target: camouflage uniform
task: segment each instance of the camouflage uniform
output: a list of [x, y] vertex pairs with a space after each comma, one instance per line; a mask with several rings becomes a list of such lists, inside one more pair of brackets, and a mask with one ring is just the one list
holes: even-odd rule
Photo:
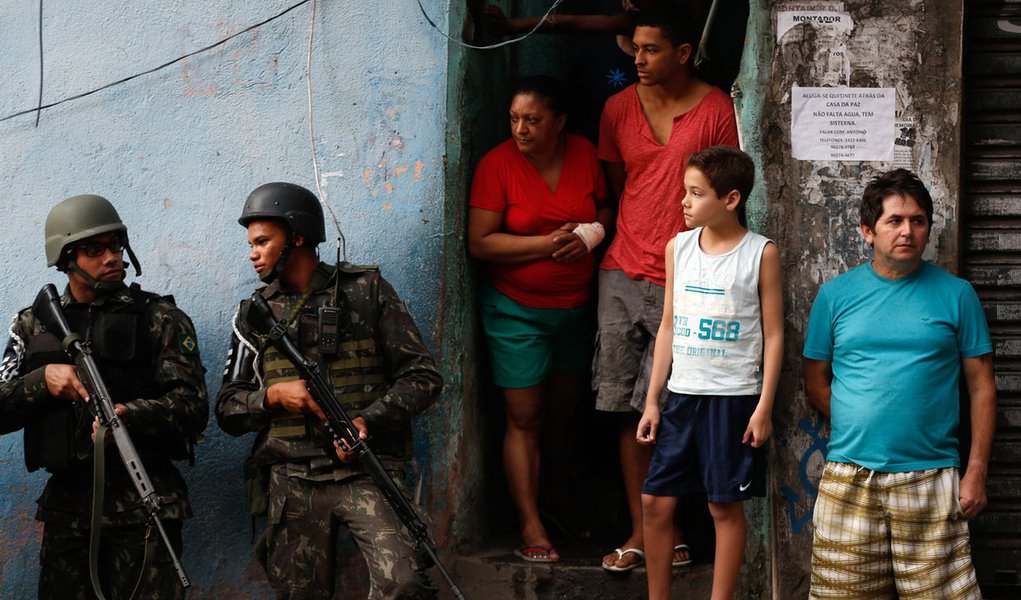
[[[275, 383], [299, 379], [293, 365], [272, 346], [255, 355], [235, 334], [216, 408], [218, 423], [231, 436], [259, 431], [250, 462], [269, 470], [268, 526], [259, 541], [257, 553], [279, 598], [332, 598], [335, 582], [334, 564], [337, 525], [348, 526], [368, 563], [372, 598], [432, 598], [436, 595], [408, 534], [385, 503], [377, 486], [356, 463], [342, 465], [322, 424], [313, 415], [267, 410], [264, 405], [267, 388]], [[338, 399], [351, 416], [365, 419], [373, 450], [390, 471], [399, 472], [411, 455], [410, 419], [434, 403], [443, 383], [407, 309], [377, 270], [342, 263], [338, 268], [319, 262], [307, 295], [282, 290], [278, 280], [259, 290], [279, 320], [293, 315], [288, 333], [307, 357], [319, 362]], [[318, 307], [332, 305], [336, 276], [339, 280], [337, 304], [340, 316], [338, 354], [325, 357], [319, 353]], [[253, 348], [259, 342], [246, 323], [250, 300], [242, 301], [235, 322], [236, 329]], [[304, 297], [304, 305], [294, 313]]]
[[[207, 422], [208, 402], [193, 324], [169, 299], [123, 285], [100, 295], [90, 306], [75, 302], [66, 288], [60, 300], [72, 329], [92, 343], [95, 360], [114, 401], [128, 408], [122, 418], [157, 492], [166, 501], [160, 516], [179, 555], [181, 520], [191, 516], [186, 484], [171, 460], [187, 457], [185, 439], [199, 435]], [[25, 429], [26, 462], [30, 470], [43, 466], [52, 473], [38, 502], [37, 519], [45, 524], [41, 551], [40, 598], [93, 598], [89, 572], [89, 541], [93, 491], [92, 416], [81, 404], [54, 398], [47, 391], [44, 375], [45, 365], [70, 362], [56, 337], [45, 331], [30, 309], [24, 309], [13, 319], [8, 343], [0, 369], [0, 434]], [[99, 562], [100, 580], [109, 598], [127, 598], [136, 581], [143, 554], [148, 513], [112, 444], [105, 454], [105, 498]], [[148, 598], [182, 598], [184, 593], [165, 549], [158, 540], [138, 596]], [[48, 430], [45, 420], [64, 419], [69, 434], [55, 464], [53, 457], [39, 461], [36, 440]], [[47, 441], [45, 448], [62, 440]]]

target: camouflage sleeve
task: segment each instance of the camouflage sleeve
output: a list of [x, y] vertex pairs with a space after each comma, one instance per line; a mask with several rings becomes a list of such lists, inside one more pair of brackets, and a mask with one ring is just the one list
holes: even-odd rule
[[9, 340], [0, 365], [0, 434], [16, 431], [24, 427], [33, 414], [35, 407], [44, 399], [49, 397], [45, 381], [45, 366], [26, 373], [25, 368], [26, 341], [29, 336], [26, 320], [30, 318], [24, 311], [12, 319], [9, 331]]
[[243, 325], [244, 319], [240, 317], [247, 305], [245, 300], [233, 320], [234, 330], [224, 371], [222, 385], [217, 397], [215, 410], [217, 421], [222, 430], [233, 436], [239, 436], [249, 432], [261, 430], [269, 424], [271, 413], [264, 408], [265, 388], [261, 386], [257, 378], [256, 353], [237, 336], [247, 334], [247, 327]]
[[153, 307], [150, 325], [156, 359], [154, 382], [161, 392], [159, 397], [138, 399], [128, 405], [125, 421], [131, 431], [152, 434], [171, 434], [189, 437], [196, 436], [204, 430], [208, 419], [208, 398], [204, 378], [205, 371], [200, 360], [197, 336], [191, 321], [184, 312], [165, 302], [158, 302]]
[[379, 310], [376, 326], [382, 346], [382, 353], [389, 372], [391, 385], [385, 396], [372, 404], [361, 412], [367, 423], [385, 424], [404, 423], [431, 406], [436, 400], [442, 388], [442, 379], [413, 319], [394, 289], [385, 279], [379, 277], [376, 293]]

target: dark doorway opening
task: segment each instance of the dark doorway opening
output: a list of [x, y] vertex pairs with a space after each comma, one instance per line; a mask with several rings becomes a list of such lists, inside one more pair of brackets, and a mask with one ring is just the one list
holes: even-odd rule
[[[552, 75], [565, 82], [572, 95], [567, 129], [597, 142], [599, 116], [606, 99], [636, 81], [633, 59], [623, 51], [615, 34], [536, 34], [521, 42], [496, 51], [467, 51], [466, 105], [471, 105], [469, 138], [463, 141], [468, 150], [462, 154], [468, 177], [464, 190], [470, 190], [470, 179], [481, 156], [508, 137], [507, 113], [509, 89], [519, 77], [540, 74]], [[590, 538], [569, 540], [560, 526], [547, 519], [543, 521], [562, 555], [579, 557], [597, 566], [601, 556], [621, 544], [631, 532], [620, 473], [617, 422], [611, 415], [595, 412], [591, 395], [580, 409], [575, 423], [577, 443], [569, 475], [575, 510], [569, 515], [552, 515], [568, 528], [589, 530]], [[481, 423], [483, 545], [515, 547], [518, 542], [518, 524], [503, 475], [502, 448], [505, 420], [500, 390], [492, 386], [484, 335], [477, 329], [478, 349], [479, 415]], [[729, 93], [741, 61], [749, 8], [747, 0], [721, 0], [707, 48], [707, 59], [697, 71], [697, 76]], [[711, 563], [714, 551], [714, 530], [704, 498], [688, 498], [678, 516], [696, 561]], [[557, 15], [595, 15], [620, 13], [621, 0], [565, 1], [558, 10]], [[483, 45], [500, 41], [482, 20], [486, 0], [467, 0], [474, 44]], [[510, 17], [541, 16], [550, 6], [553, 0], [524, 0], [499, 3], [504, 14]], [[477, 282], [486, 276], [477, 265], [473, 272]], [[693, 0], [708, 12], [710, 1]]]

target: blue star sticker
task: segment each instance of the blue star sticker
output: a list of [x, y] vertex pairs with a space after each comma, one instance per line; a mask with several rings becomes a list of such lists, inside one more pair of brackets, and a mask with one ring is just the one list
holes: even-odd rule
[[619, 69], [611, 69], [609, 73], [606, 76], [609, 86], [616, 88], [621, 88], [625, 86], [627, 82], [627, 77], [623, 70]]

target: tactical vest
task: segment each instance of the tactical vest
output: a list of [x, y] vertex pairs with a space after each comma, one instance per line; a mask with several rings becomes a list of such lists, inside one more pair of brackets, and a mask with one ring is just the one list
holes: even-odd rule
[[[134, 283], [129, 290], [134, 301], [130, 303], [110, 302], [99, 306], [76, 303], [64, 307], [64, 313], [72, 331], [79, 334], [89, 345], [113, 403], [127, 405], [138, 399], [157, 397], [161, 392], [151, 374], [155, 372], [155, 360], [149, 328], [149, 303], [161, 297], [143, 291]], [[26, 466], [30, 472], [42, 468], [54, 472], [66, 469], [89, 457], [92, 451], [91, 433], [93, 416], [81, 403], [71, 403], [63, 399], [50, 398], [44, 404], [39, 417], [26, 425], [24, 437]], [[54, 333], [44, 331], [28, 340], [25, 358], [26, 372], [51, 364], [73, 364]], [[183, 437], [170, 435], [145, 435], [132, 438], [136, 448], [143, 459], [183, 459], [188, 457], [188, 450]], [[120, 464], [115, 451], [106, 456], [113, 463]], [[91, 479], [91, 471], [88, 467], [79, 465], [86, 475]]]
[[[306, 356], [320, 363], [320, 370], [332, 385], [338, 401], [353, 419], [365, 408], [385, 395], [389, 387], [384, 360], [371, 328], [353, 326], [349, 320], [340, 327], [337, 355], [320, 357], [318, 353], [318, 307], [305, 307], [288, 331]], [[274, 414], [268, 428], [257, 442], [254, 454], [259, 462], [274, 462], [282, 460], [289, 462], [307, 461], [312, 470], [332, 468], [339, 465], [330, 437], [321, 422], [314, 415], [279, 412]], [[410, 428], [401, 425], [393, 429], [375, 426], [370, 428], [371, 446], [379, 457], [402, 460], [410, 456], [411, 448]], [[299, 376], [293, 364], [273, 346], [264, 349], [261, 359], [264, 386], [296, 380]], [[347, 314], [347, 310], [341, 310], [342, 320]]]

